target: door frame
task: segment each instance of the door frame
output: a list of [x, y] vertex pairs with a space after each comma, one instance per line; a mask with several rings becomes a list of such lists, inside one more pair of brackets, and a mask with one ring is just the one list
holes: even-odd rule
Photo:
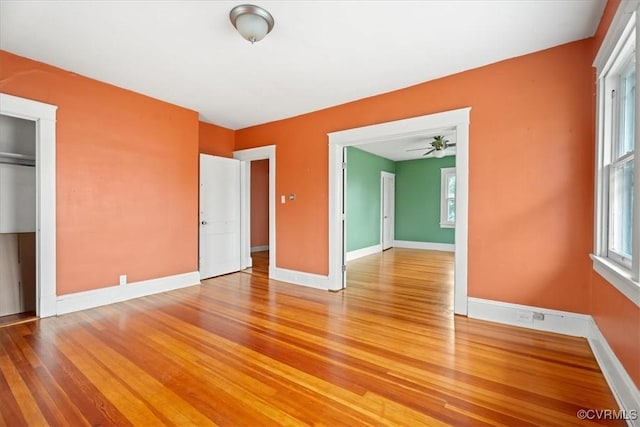
[[[384, 245], [384, 229], [385, 231], [384, 222], [384, 204], [385, 200], [384, 183], [385, 176], [386, 178], [392, 177], [394, 185], [394, 194], [393, 209], [394, 213], [393, 230], [394, 242], [395, 240], [395, 173], [385, 172], [387, 171], [381, 171], [380, 180], [380, 202], [380, 214], [381, 212], [380, 221], [380, 236], [381, 252], [385, 250]], [[393, 247], [393, 240], [392, 245], [390, 248]]]
[[345, 130], [328, 133], [329, 147], [329, 280], [329, 290], [338, 290], [343, 288], [342, 261], [344, 257], [343, 238], [340, 224], [343, 201], [342, 178], [342, 151], [344, 147], [396, 139], [404, 137], [425, 135], [436, 130], [454, 130], [456, 134], [456, 216], [454, 272], [454, 313], [463, 315], [467, 315], [468, 295], [467, 277], [468, 273], [468, 199], [469, 128], [471, 107], [458, 109], [405, 119]]
[[241, 170], [241, 220], [241, 269], [245, 269], [252, 266], [251, 252], [250, 222], [251, 216], [251, 173], [250, 161], [269, 159], [269, 279], [275, 270], [276, 260], [276, 195], [275, 191], [276, 175], [276, 146], [272, 145], [254, 148], [234, 151], [232, 156], [236, 159], [241, 161], [244, 166]]
[[56, 297], [56, 114], [57, 106], [6, 94], [0, 92], [0, 114], [36, 122], [36, 275], [36, 315], [40, 317], [47, 317], [57, 314]]

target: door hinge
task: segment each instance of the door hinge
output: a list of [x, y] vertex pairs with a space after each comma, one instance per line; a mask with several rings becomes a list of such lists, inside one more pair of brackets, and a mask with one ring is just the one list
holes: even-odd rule
[[346, 265], [342, 265], [342, 270], [343, 274], [345, 271], [346, 273], [347, 267]]
[[342, 162], [342, 169], [345, 170], [346, 170], [347, 166], [347, 163], [346, 162]]

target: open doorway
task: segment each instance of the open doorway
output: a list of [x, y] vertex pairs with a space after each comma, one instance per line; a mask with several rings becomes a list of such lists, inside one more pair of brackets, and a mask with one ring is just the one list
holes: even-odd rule
[[0, 115], [0, 325], [35, 316], [36, 294], [36, 185], [36, 122], [29, 120], [4, 115]]
[[[429, 306], [446, 315], [453, 311], [455, 231], [455, 174], [450, 177], [451, 171], [455, 169], [455, 145], [437, 157], [428, 151], [434, 137], [422, 136], [392, 141], [389, 148], [377, 143], [347, 147], [346, 188], [346, 289], [353, 288], [354, 292], [376, 290], [385, 302], [410, 294], [417, 298], [429, 301]], [[450, 130], [438, 130], [449, 142], [455, 138], [447, 135]]]
[[269, 243], [269, 159], [263, 159], [261, 160], [250, 161], [250, 250], [252, 263], [251, 270], [252, 274], [265, 277], [269, 277], [269, 251], [270, 247]]
[[344, 237], [345, 221], [345, 191], [343, 153], [344, 147], [354, 147], [374, 143], [391, 144], [401, 139], [434, 136], [446, 131], [454, 135], [457, 143], [456, 174], [456, 214], [454, 272], [455, 277], [454, 290], [454, 313], [467, 315], [467, 231], [468, 191], [468, 134], [470, 107], [450, 111], [359, 128], [330, 133], [329, 138], [329, 271], [330, 290], [339, 290], [346, 286], [345, 261], [346, 246]]
[[[16, 243], [17, 256], [21, 256], [24, 266], [30, 263], [35, 265], [35, 271], [24, 272], [25, 279], [35, 282], [35, 292], [33, 297], [23, 292], [27, 300], [33, 301], [36, 316], [43, 317], [55, 315], [57, 311], [56, 304], [56, 183], [56, 136], [55, 127], [57, 107], [39, 102], [6, 94], [0, 93], [0, 116], [5, 116], [5, 120], [11, 121], [17, 119], [29, 122], [25, 127], [35, 129], [35, 155], [26, 153], [17, 153], [13, 158], [25, 163], [29, 160], [33, 163], [30, 175], [35, 175], [35, 202], [31, 199], [35, 206], [35, 226], [31, 236], [32, 242], [25, 241]], [[27, 252], [36, 258], [27, 260]], [[28, 274], [35, 274], [35, 280], [28, 278]], [[10, 147], [15, 142], [2, 142]], [[30, 244], [35, 247], [35, 252], [29, 249]], [[2, 138], [8, 137], [3, 133]], [[27, 251], [21, 255], [20, 251]], [[5, 156], [5, 161], [10, 156]]]
[[[242, 165], [241, 172], [241, 269], [253, 268], [253, 261], [255, 258], [258, 262], [257, 268], [271, 279], [276, 269], [275, 263], [277, 246], [276, 241], [276, 217], [275, 208], [276, 204], [275, 185], [276, 160], [275, 151], [275, 145], [235, 151], [234, 158], [241, 161]], [[265, 237], [265, 222], [267, 227]], [[252, 196], [257, 197], [254, 201]]]

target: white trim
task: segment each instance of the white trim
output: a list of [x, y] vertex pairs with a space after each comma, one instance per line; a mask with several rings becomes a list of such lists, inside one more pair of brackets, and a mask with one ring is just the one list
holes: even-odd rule
[[382, 247], [380, 243], [372, 246], [350, 251], [346, 253], [346, 261], [350, 261], [370, 255], [378, 253], [382, 251]]
[[600, 257], [592, 254], [590, 256], [593, 261], [593, 269], [613, 286], [630, 300], [638, 307], [640, 307], [640, 283], [632, 280], [629, 270], [625, 269], [611, 261], [603, 257]]
[[[273, 278], [272, 274], [276, 266], [276, 252], [277, 248], [276, 239], [276, 195], [275, 190], [276, 184], [276, 146], [274, 145], [260, 147], [235, 151], [233, 153], [234, 158], [247, 163], [256, 160], [269, 159], [269, 278]], [[241, 268], [244, 269], [252, 266], [250, 239], [250, 174], [251, 168], [247, 165], [241, 175], [241, 258], [242, 256]]]
[[[532, 329], [551, 332], [580, 337], [589, 337], [590, 329], [590, 320], [591, 316], [583, 314], [575, 313], [522, 305], [483, 299], [473, 297], [469, 297], [469, 306], [468, 317], [476, 319], [484, 320]], [[537, 320], [530, 318], [534, 313], [540, 313], [544, 314], [544, 320]]]
[[329, 286], [328, 276], [319, 275], [276, 267], [277, 268], [270, 269], [269, 274], [270, 279], [297, 285], [300, 285], [317, 289], [328, 290]]
[[59, 315], [124, 301], [136, 298], [169, 291], [200, 284], [200, 272], [193, 272], [175, 275], [143, 281], [75, 293], [57, 297], [57, 314]]
[[[588, 340], [593, 353], [600, 368], [620, 408], [628, 414], [635, 410], [637, 415], [640, 408], [640, 394], [634, 382], [625, 369], [609, 345], [606, 339], [599, 329], [595, 320], [592, 317], [589, 322], [590, 327], [590, 331]], [[640, 417], [633, 420], [627, 420], [629, 426], [640, 426]]]
[[240, 234], [240, 270], [252, 267], [252, 259], [250, 253], [250, 248], [246, 243], [251, 241], [251, 229], [250, 225], [251, 221], [251, 169], [250, 162], [240, 161]]
[[399, 248], [430, 250], [450, 252], [455, 252], [456, 247], [455, 244], [428, 242], [411, 241], [395, 240], [394, 243], [394, 247]]
[[393, 140], [402, 137], [422, 135], [437, 129], [455, 130], [457, 143], [456, 172], [456, 206], [457, 224], [455, 230], [456, 251], [455, 258], [454, 309], [456, 314], [467, 315], [467, 279], [468, 257], [467, 253], [468, 225], [468, 158], [470, 107], [455, 110], [335, 132], [329, 133], [329, 289], [335, 290], [342, 289], [342, 265], [343, 253], [341, 219], [341, 208], [343, 201], [342, 174], [342, 151], [345, 146], [355, 146], [377, 141]]
[[640, 0], [623, 0], [620, 4], [606, 34], [604, 39], [594, 60], [593, 65], [597, 70], [598, 79], [602, 72], [606, 72], [611, 64], [611, 59], [615, 50], [620, 47], [618, 43], [623, 36], [631, 18], [632, 18], [633, 12], [637, 10], [640, 5]]
[[36, 293], [36, 315], [40, 317], [56, 315], [56, 114], [57, 106], [47, 104], [6, 94], [0, 92], [0, 114], [35, 121], [36, 125]]
[[262, 246], [257, 246], [251, 247], [250, 251], [251, 253], [267, 251], [269, 250], [269, 245], [260, 245]]

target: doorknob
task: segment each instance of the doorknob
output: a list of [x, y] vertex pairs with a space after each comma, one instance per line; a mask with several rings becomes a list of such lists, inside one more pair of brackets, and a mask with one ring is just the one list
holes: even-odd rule
[[207, 225], [207, 221], [203, 221], [205, 220], [201, 221], [202, 226], [203, 225]]

